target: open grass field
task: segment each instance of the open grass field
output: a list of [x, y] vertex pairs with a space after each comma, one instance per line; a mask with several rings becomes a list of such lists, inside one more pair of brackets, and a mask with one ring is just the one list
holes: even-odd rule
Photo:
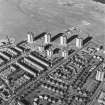
[[88, 35], [83, 33], [87, 33], [93, 36], [94, 36], [95, 40], [97, 40], [102, 43], [104, 43], [105, 29], [105, 5], [97, 2], [97, 3], [90, 0], [86, 1], [88, 0], [0, 0], [0, 39], [5, 38], [6, 35], [8, 35], [16, 38], [17, 41], [21, 40], [25, 38], [28, 31], [32, 31], [36, 33], [37, 34], [44, 31], [49, 31], [53, 33], [51, 34], [57, 34], [55, 33], [61, 32], [68, 28], [72, 26], [79, 26], [82, 31], [83, 35], [81, 36], [85, 36]]

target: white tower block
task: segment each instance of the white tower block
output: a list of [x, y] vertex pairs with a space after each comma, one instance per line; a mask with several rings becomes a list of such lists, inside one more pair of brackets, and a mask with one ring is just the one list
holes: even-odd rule
[[44, 37], [44, 43], [46, 44], [50, 44], [51, 40], [51, 33], [46, 33]]
[[50, 49], [46, 50], [46, 53], [47, 57], [51, 58], [53, 53], [52, 50], [53, 49]]
[[34, 39], [34, 33], [30, 32], [28, 32], [27, 37], [27, 42], [29, 43], [33, 43]]
[[76, 47], [78, 48], [82, 48], [83, 44], [83, 39], [81, 38], [76, 38]]
[[63, 56], [66, 60], [68, 56], [68, 51], [66, 50], [62, 50], [62, 58]]
[[60, 43], [62, 46], [66, 46], [67, 44], [67, 37], [63, 35], [64, 36], [60, 36]]
[[96, 80], [100, 81], [104, 81], [104, 71], [97, 71], [96, 76]]
[[38, 48], [39, 52], [43, 52], [44, 50], [44, 46], [43, 45], [39, 45]]

